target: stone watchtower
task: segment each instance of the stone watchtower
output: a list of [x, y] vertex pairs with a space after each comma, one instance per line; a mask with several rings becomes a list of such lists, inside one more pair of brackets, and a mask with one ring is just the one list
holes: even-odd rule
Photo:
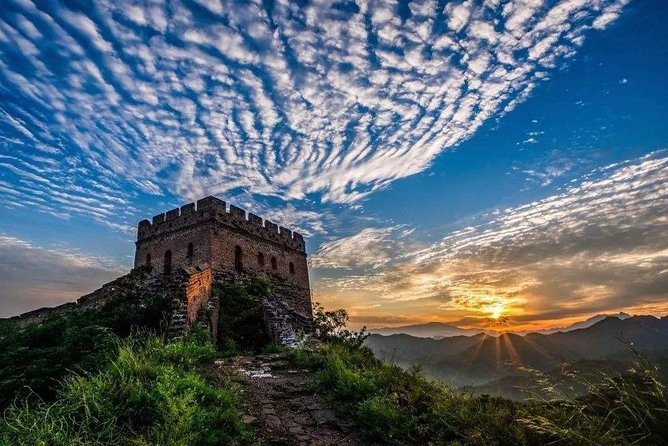
[[228, 209], [225, 202], [211, 196], [180, 207], [139, 222], [135, 259], [135, 268], [146, 265], [152, 267], [152, 275], [166, 279], [184, 275], [184, 303], [187, 315], [183, 316], [186, 325], [196, 312], [191, 306], [201, 306], [209, 298], [188, 296], [189, 289], [195, 294], [210, 293], [210, 281], [230, 283], [246, 280], [251, 277], [262, 276], [270, 280], [274, 290], [273, 296], [263, 302], [265, 313], [270, 332], [277, 341], [289, 344], [297, 329], [309, 330], [312, 321], [311, 298], [304, 240], [301, 235], [232, 205]]

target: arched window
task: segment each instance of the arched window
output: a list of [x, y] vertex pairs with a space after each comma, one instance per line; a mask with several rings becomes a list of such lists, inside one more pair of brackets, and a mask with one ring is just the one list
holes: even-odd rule
[[149, 252], [146, 256], [146, 265], [147, 267], [151, 267], [151, 255]]
[[291, 274], [295, 274], [295, 271], [294, 264], [295, 263], [291, 262], [289, 264], [289, 271]]
[[194, 254], [194, 247], [192, 242], [188, 244], [187, 251], [187, 257], [191, 260]]
[[271, 262], [271, 266], [273, 270], [276, 270], [277, 268], [277, 262], [276, 257], [273, 257], [272, 255]]
[[261, 267], [264, 267], [265, 263], [265, 261], [263, 253], [259, 252], [257, 257], [258, 261], [258, 265]]
[[242, 250], [240, 246], [236, 246], [235, 249], [235, 269], [237, 272], [241, 272], [243, 267], [242, 260]]
[[164, 258], [164, 267], [163, 271], [165, 275], [170, 275], [172, 271], [172, 255], [171, 250], [167, 250], [165, 253]]

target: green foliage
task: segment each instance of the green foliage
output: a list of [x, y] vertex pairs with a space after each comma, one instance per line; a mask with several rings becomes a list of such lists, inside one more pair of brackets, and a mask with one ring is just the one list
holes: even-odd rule
[[237, 284], [224, 286], [218, 285], [214, 286], [213, 295], [218, 297], [220, 309], [218, 325], [218, 340], [217, 344], [220, 350], [228, 355], [234, 355], [243, 352], [251, 352], [256, 353], [261, 351], [270, 343], [270, 338], [267, 332], [263, 316], [262, 307], [259, 297], [272, 293], [271, 286], [267, 280], [262, 278], [257, 278], [248, 285]]
[[202, 446], [238, 443], [247, 434], [241, 420], [237, 389], [231, 386], [221, 389], [211, 387], [197, 370], [197, 365], [210, 361], [216, 351], [211, 344], [192, 339], [166, 345], [159, 337], [140, 339], [130, 338], [121, 342], [115, 359], [98, 373], [74, 374], [64, 379], [55, 402], [51, 403], [33, 398], [12, 405], [5, 414], [5, 421], [0, 423], [0, 443], [19, 446], [128, 445]]
[[364, 347], [356, 348], [342, 343], [332, 344], [325, 343], [316, 348], [298, 349], [292, 355], [293, 360], [302, 367], [309, 366], [317, 370], [318, 382], [343, 413], [356, 420], [372, 440], [388, 444], [406, 445], [453, 444], [459, 443], [474, 445], [526, 445], [523, 429], [514, 421], [519, 415], [516, 405], [506, 400], [486, 398], [477, 398], [471, 395], [454, 392], [442, 385], [428, 381], [418, 369], [406, 371], [395, 365], [383, 363], [375, 358], [370, 350]]
[[169, 309], [169, 301], [165, 299], [157, 299], [140, 304], [127, 304], [132, 301], [132, 296], [124, 296], [125, 302], [115, 301], [100, 308], [74, 312], [19, 329], [12, 321], [6, 321], [0, 329], [0, 409], [5, 408], [15, 398], [34, 393], [48, 401], [55, 397], [56, 383], [71, 371], [97, 371], [116, 350], [118, 337], [126, 337], [135, 330], [146, 329], [157, 331], [161, 328], [164, 315]]
[[326, 311], [320, 303], [316, 302], [313, 309], [314, 325], [314, 335], [317, 340], [330, 343], [347, 345], [353, 348], [357, 348], [362, 346], [365, 339], [369, 336], [366, 332], [366, 326], [359, 331], [352, 331], [346, 328], [349, 318], [346, 310], [341, 309], [330, 311]]
[[[648, 362], [642, 355], [638, 354], [636, 367], [623, 375], [610, 375], [604, 373], [583, 383], [590, 390], [587, 395], [573, 400], [565, 399], [541, 403], [534, 403], [526, 406], [525, 415], [518, 421], [542, 440], [565, 444], [588, 445], [614, 444], [619, 445], [642, 444], [668, 444], [668, 392], [659, 377], [657, 368]], [[597, 383], [591, 386], [590, 381]]]

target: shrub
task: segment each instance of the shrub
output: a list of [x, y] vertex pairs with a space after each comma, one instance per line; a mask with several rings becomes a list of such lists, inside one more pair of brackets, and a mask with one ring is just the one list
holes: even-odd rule
[[218, 299], [221, 310], [218, 322], [218, 345], [220, 350], [228, 355], [234, 355], [243, 352], [257, 353], [270, 343], [270, 337], [266, 329], [260, 297], [271, 293], [271, 286], [265, 279], [259, 278], [247, 285], [237, 284], [224, 286], [218, 285], [214, 286], [213, 293]]
[[366, 326], [359, 331], [352, 331], [346, 328], [349, 318], [347, 311], [343, 309], [330, 311], [326, 311], [320, 303], [316, 302], [313, 309], [314, 325], [314, 334], [316, 339], [324, 342], [345, 344], [353, 348], [361, 347], [368, 336], [366, 332]]
[[317, 371], [317, 380], [321, 389], [327, 393], [342, 413], [354, 419], [371, 439], [386, 444], [406, 445], [449, 444], [453, 442], [476, 445], [526, 445], [526, 440], [522, 427], [514, 420], [520, 416], [516, 404], [506, 400], [476, 397], [470, 394], [454, 392], [442, 385], [427, 380], [418, 369], [406, 371], [395, 365], [384, 363], [374, 357], [372, 352], [366, 347], [356, 348], [343, 343], [329, 344], [324, 342], [321, 346], [298, 349], [292, 353], [292, 360], [300, 366], [309, 366]]
[[585, 378], [576, 376], [589, 390], [587, 395], [571, 400], [567, 399], [545, 402], [535, 402], [524, 406], [524, 416], [518, 420], [536, 437], [544, 441], [565, 444], [591, 445], [610, 444], [620, 445], [641, 444], [668, 444], [668, 393], [665, 386], [659, 378], [658, 369], [637, 353], [636, 366], [623, 375], [614, 375], [602, 373], [598, 376]]
[[5, 408], [14, 398], [20, 398], [32, 393], [48, 401], [55, 398], [57, 382], [72, 371], [96, 371], [107, 362], [109, 357], [114, 355], [118, 346], [118, 337], [125, 337], [138, 330], [151, 330], [157, 332], [163, 327], [164, 316], [169, 310], [169, 300], [162, 298], [138, 301], [135, 296], [128, 294], [100, 308], [74, 312], [22, 328], [9, 321], [0, 326], [0, 408]]
[[383, 444], [420, 445], [460, 444], [473, 445], [597, 445], [668, 444], [668, 393], [658, 377], [657, 369], [647, 362], [639, 361], [635, 369], [622, 376], [604, 375], [595, 379], [597, 385], [589, 384], [589, 394], [576, 399], [521, 403], [456, 391], [425, 378], [419, 369], [404, 370], [395, 365], [381, 362], [365, 347], [357, 348], [340, 342], [306, 346], [291, 352], [291, 358], [298, 366], [314, 368], [320, 389], [333, 401], [342, 414], [354, 420], [370, 438]]

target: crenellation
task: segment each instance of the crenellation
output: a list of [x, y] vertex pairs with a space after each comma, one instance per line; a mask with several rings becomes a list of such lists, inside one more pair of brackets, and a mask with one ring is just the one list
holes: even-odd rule
[[212, 197], [206, 197], [194, 203], [189, 203], [153, 217], [152, 222], [143, 219], [138, 226], [138, 240], [143, 240], [149, 237], [158, 236], [188, 226], [213, 220], [223, 225], [228, 225], [242, 231], [292, 249], [303, 252], [305, 248], [304, 240], [301, 235], [288, 229], [231, 204], [228, 211], [225, 201]]
[[233, 205], [230, 205], [229, 212], [230, 215], [240, 220], [246, 220], [246, 212], [245, 210]]
[[259, 227], [264, 227], [262, 218], [252, 213], [248, 212], [247, 214], [248, 220], [251, 223], [258, 226]]
[[166, 214], [162, 213], [152, 217], [152, 224], [155, 225], [165, 221], [165, 215]]
[[213, 210], [217, 212], [224, 213], [226, 212], [226, 205], [225, 201], [224, 201], [212, 196], [208, 196], [197, 201], [197, 210], [199, 211], [207, 209]]
[[180, 208], [176, 208], [169, 211], [165, 214], [165, 221], [171, 221], [177, 219], [179, 216], [180, 218]]
[[281, 236], [288, 239], [292, 239], [292, 231], [282, 226], [279, 227], [279, 232]]
[[181, 216], [183, 216], [194, 213], [196, 209], [195, 204], [196, 203], [188, 203], [188, 204], [181, 206]]
[[266, 229], [267, 228], [269, 232], [277, 233], [278, 231], [278, 225], [270, 221], [266, 220], [264, 225]]

